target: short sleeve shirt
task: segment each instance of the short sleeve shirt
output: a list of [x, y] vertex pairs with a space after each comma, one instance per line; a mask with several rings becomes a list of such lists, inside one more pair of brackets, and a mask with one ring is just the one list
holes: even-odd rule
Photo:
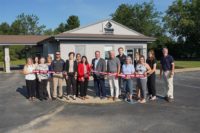
[[167, 57], [162, 57], [160, 61], [160, 63], [162, 66], [163, 71], [167, 71], [172, 70], [172, 64], [174, 61], [173, 57], [170, 55], [165, 56]]
[[155, 59], [152, 60], [148, 58], [146, 61], [146, 62], [150, 67], [152, 70], [154, 66], [157, 62], [157, 60]]
[[131, 74], [135, 72], [135, 69], [133, 64], [127, 64], [129, 65], [125, 64], [122, 66], [122, 70], [123, 74]]
[[109, 59], [107, 63], [107, 71], [109, 72], [116, 73], [118, 69], [118, 66], [120, 66], [120, 60], [117, 58], [113, 58], [115, 59]]
[[64, 71], [64, 67], [65, 63], [64, 60], [60, 59], [61, 60], [53, 60], [52, 65], [52, 70], [56, 72], [60, 72]]

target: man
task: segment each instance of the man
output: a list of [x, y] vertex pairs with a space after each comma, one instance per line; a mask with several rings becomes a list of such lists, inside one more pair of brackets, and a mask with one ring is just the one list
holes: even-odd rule
[[168, 102], [172, 102], [174, 98], [173, 91], [173, 80], [175, 65], [173, 57], [170, 55], [168, 55], [168, 50], [167, 48], [163, 48], [162, 53], [163, 51], [163, 56], [160, 61], [160, 80], [163, 73], [164, 84], [165, 82], [165, 88], [164, 92], [165, 98]]
[[67, 95], [66, 99], [69, 100], [69, 95], [71, 91], [71, 87], [72, 85], [73, 94], [72, 92], [73, 98], [73, 100], [76, 100], [76, 81], [75, 76], [77, 76], [77, 67], [78, 65], [76, 61], [74, 60], [75, 54], [74, 52], [70, 52], [68, 56], [69, 56], [69, 60], [66, 60], [65, 69], [66, 73], [66, 77], [67, 91]]
[[63, 76], [64, 67], [65, 63], [63, 59], [61, 59], [60, 52], [56, 52], [55, 56], [57, 57], [53, 60], [51, 66], [52, 64], [52, 69], [55, 73], [53, 75], [53, 96], [52, 100], [56, 100], [57, 96], [57, 88], [59, 85], [58, 97], [62, 99], [63, 97], [63, 90], [62, 86], [63, 80], [64, 79]]
[[[119, 49], [118, 47], [118, 53], [119, 53], [116, 57], [120, 60], [120, 64], [121, 66], [120, 70], [122, 70], [122, 67], [123, 65], [126, 61], [126, 55], [124, 54], [124, 50], [121, 46]], [[123, 89], [122, 86], [122, 78], [120, 77], [118, 78], [119, 84], [119, 94], [121, 97], [121, 90]]]
[[[104, 99], [106, 96], [105, 81], [105, 76], [101, 74], [93, 72], [95, 73], [93, 73], [94, 83], [94, 87], [96, 90], [96, 96], [102, 98], [100, 99]], [[106, 72], [106, 63], [104, 59], [102, 58], [100, 58], [100, 51], [96, 51], [95, 53], [95, 57], [92, 61], [92, 69], [97, 72]]]
[[[109, 58], [107, 62], [107, 72], [112, 74], [116, 74], [115, 76], [113, 75], [108, 75], [108, 77], [110, 88], [110, 92], [111, 96], [113, 99], [114, 102], [119, 96], [119, 87], [118, 76], [120, 73], [120, 61], [119, 59], [115, 57], [115, 52], [113, 51], [109, 51]], [[115, 94], [114, 92], [115, 89]]]

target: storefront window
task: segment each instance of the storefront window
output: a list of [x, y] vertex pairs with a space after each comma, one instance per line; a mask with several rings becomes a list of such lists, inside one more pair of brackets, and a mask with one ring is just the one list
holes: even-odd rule
[[82, 57], [83, 56], [85, 55], [85, 46], [83, 46], [79, 45], [81, 46], [77, 46], [75, 47], [75, 51], [76, 55], [78, 53], [80, 53]]
[[106, 46], [104, 47], [105, 57], [106, 61], [109, 57], [109, 51], [113, 50], [113, 46]]

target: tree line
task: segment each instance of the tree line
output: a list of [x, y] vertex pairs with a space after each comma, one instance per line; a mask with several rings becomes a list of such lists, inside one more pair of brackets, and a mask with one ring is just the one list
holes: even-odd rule
[[[159, 12], [155, 7], [153, 1], [147, 2], [140, 4], [123, 4], [119, 5], [115, 12], [111, 14], [113, 20], [122, 24], [145, 35], [155, 37], [156, 41], [148, 45], [148, 49], [155, 49], [157, 58], [159, 59], [161, 55], [161, 49], [164, 47], [168, 47], [172, 55], [177, 59], [191, 59], [193, 60], [200, 59], [200, 0], [175, 0], [168, 8], [165, 12]], [[76, 28], [80, 26], [80, 22], [79, 17], [74, 15], [70, 16], [66, 21], [59, 24], [57, 28], [53, 29], [46, 29], [46, 25], [39, 25], [39, 18], [35, 15], [27, 15], [23, 13], [16, 17], [16, 19], [11, 25], [3, 21], [0, 25], [0, 34], [31, 35], [53, 35]], [[23, 54], [24, 46], [16, 46], [13, 48], [11, 48], [11, 59], [18, 58], [24, 58], [25, 54]], [[3, 53], [1, 48], [0, 55]]]

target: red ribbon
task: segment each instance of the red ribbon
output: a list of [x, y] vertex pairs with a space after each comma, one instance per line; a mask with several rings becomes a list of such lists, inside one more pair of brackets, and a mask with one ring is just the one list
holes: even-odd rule
[[142, 78], [147, 77], [143, 74], [121, 74], [113, 73], [103, 72], [93, 71], [91, 72], [103, 75], [113, 76], [125, 78], [129, 77], [132, 78]]

